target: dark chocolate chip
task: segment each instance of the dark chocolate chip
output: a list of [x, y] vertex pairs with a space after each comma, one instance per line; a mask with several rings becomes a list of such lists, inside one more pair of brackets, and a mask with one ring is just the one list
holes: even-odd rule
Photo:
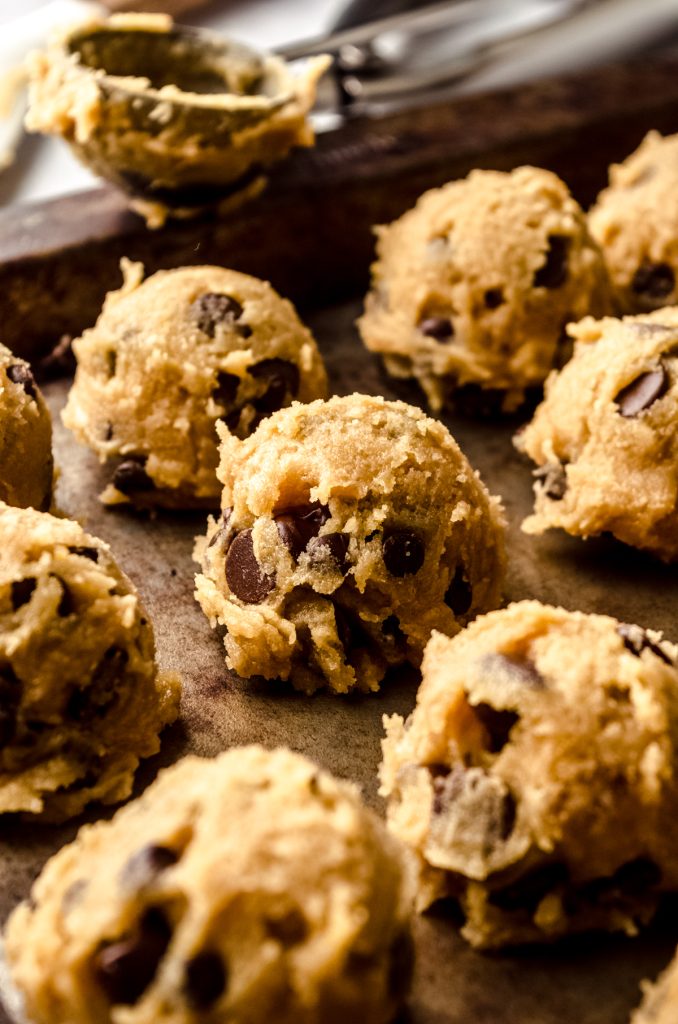
[[103, 946], [95, 956], [93, 965], [95, 977], [111, 1003], [115, 1005], [132, 1005], [139, 1000], [153, 980], [171, 939], [171, 930], [168, 920], [159, 908], [148, 908], [139, 922], [138, 928], [134, 933], [113, 943]]
[[17, 581], [13, 581], [11, 585], [11, 600], [14, 612], [25, 604], [29, 602], [37, 586], [37, 579], [33, 577], [28, 577]]
[[111, 441], [114, 435], [113, 425], [109, 422], [103, 426], [103, 441], [107, 442]]
[[640, 894], [659, 885], [662, 880], [662, 872], [659, 866], [652, 860], [646, 857], [639, 857], [621, 866], [612, 877], [613, 885], [628, 894]]
[[646, 410], [667, 391], [669, 384], [669, 378], [665, 367], [661, 363], [656, 369], [643, 373], [618, 393], [614, 400], [619, 407], [620, 414], [626, 418], [633, 418]]
[[30, 368], [27, 365], [20, 363], [9, 365], [6, 370], [7, 376], [11, 382], [21, 385], [28, 396], [34, 399], [36, 398], [36, 388], [34, 376]]
[[107, 371], [109, 378], [113, 377], [115, 375], [117, 366], [117, 354], [115, 350], [109, 350], [106, 354]]
[[228, 535], [234, 533], [233, 529], [230, 525], [230, 520], [232, 516], [233, 510], [230, 506], [222, 511], [220, 524], [218, 528], [211, 538], [207, 546], [209, 548], [220, 542], [224, 541], [226, 547], [229, 539]]
[[9, 742], [14, 735], [16, 724], [16, 717], [21, 699], [21, 684], [10, 665], [0, 667], [0, 748]]
[[74, 613], [75, 605], [71, 589], [61, 578], [55, 577], [61, 585], [62, 593], [57, 609], [57, 614], [61, 617], [67, 617]]
[[290, 908], [286, 913], [278, 917], [267, 918], [266, 927], [271, 936], [284, 945], [289, 946], [296, 945], [304, 941], [308, 933], [308, 924], [302, 912], [296, 908]]
[[407, 995], [411, 987], [414, 973], [415, 952], [413, 938], [407, 930], [397, 935], [392, 944], [389, 953], [388, 981], [387, 982], [389, 994], [398, 1006]]
[[390, 530], [384, 537], [383, 546], [383, 558], [385, 566], [390, 574], [397, 577], [402, 577], [416, 573], [423, 566], [425, 555], [425, 547], [422, 538], [412, 530], [406, 529]]
[[236, 535], [229, 548], [226, 558], [226, 578], [230, 591], [243, 602], [253, 604], [260, 603], [273, 588], [275, 584], [274, 577], [263, 572], [255, 556], [251, 529], [246, 529]]
[[490, 740], [489, 749], [491, 753], [497, 753], [501, 751], [508, 741], [511, 730], [518, 721], [520, 716], [514, 711], [495, 708], [484, 702], [472, 706], [475, 715], [480, 721], [487, 732]]
[[99, 550], [90, 546], [69, 546], [68, 550], [73, 554], [86, 558], [94, 562], [98, 562]]
[[543, 494], [550, 499], [556, 501], [562, 500], [567, 490], [567, 478], [565, 468], [563, 464], [559, 462], [547, 463], [533, 470], [533, 475], [540, 484], [540, 488]]
[[543, 287], [549, 289], [557, 289], [564, 283], [567, 277], [567, 262], [570, 239], [564, 236], [556, 235], [549, 235], [548, 240], [548, 248], [544, 262], [537, 270], [533, 279], [533, 287]]
[[118, 465], [113, 475], [112, 481], [114, 486], [122, 493], [126, 495], [152, 490], [155, 486], [145, 470], [146, 457], [130, 457]]
[[507, 911], [526, 910], [533, 913], [544, 897], [555, 888], [567, 882], [569, 875], [567, 867], [560, 863], [549, 863], [535, 868], [506, 887], [497, 890], [489, 894], [489, 902], [493, 905]]
[[187, 962], [185, 970], [184, 990], [187, 1002], [194, 1008], [198, 1010], [207, 1010], [221, 997], [226, 988], [228, 978], [226, 969], [223, 959], [219, 953], [211, 951], [203, 951]]
[[128, 661], [127, 651], [113, 644], [106, 651], [94, 670], [89, 684], [72, 692], [66, 707], [66, 716], [75, 721], [91, 720], [95, 716], [102, 717], [116, 699], [121, 678]]
[[317, 502], [313, 502], [306, 505], [289, 507], [276, 514], [275, 519], [280, 537], [296, 561], [312, 538], [316, 537], [321, 527], [330, 517], [330, 512], [328, 507]]
[[491, 677], [496, 684], [503, 685], [517, 684], [534, 689], [542, 689], [545, 685], [545, 680], [534, 664], [525, 658], [512, 657], [499, 653], [488, 653], [481, 658], [478, 664], [480, 672], [483, 676]]
[[266, 388], [263, 394], [252, 402], [258, 412], [266, 414], [276, 411], [281, 408], [298, 394], [300, 379], [298, 367], [289, 361], [277, 358], [263, 360], [250, 367], [248, 373], [257, 380], [265, 381]]
[[655, 264], [647, 262], [639, 266], [635, 273], [631, 282], [631, 290], [638, 295], [643, 296], [653, 301], [657, 301], [667, 298], [675, 288], [675, 277], [673, 269], [666, 263]]
[[[221, 371], [217, 375], [217, 383], [212, 392], [212, 396], [216, 403], [224, 406], [228, 406], [235, 400], [240, 383], [240, 378], [236, 375]], [[240, 410], [237, 411], [239, 416]]]
[[434, 316], [425, 318], [419, 322], [418, 327], [421, 333], [434, 339], [439, 342], [446, 342], [450, 340], [454, 337], [454, 327], [451, 319], [445, 317]]
[[211, 338], [215, 337], [217, 324], [235, 324], [243, 314], [243, 307], [237, 300], [223, 293], [206, 293], [194, 301], [190, 307], [190, 311], [200, 330]]
[[515, 798], [510, 791], [505, 794], [502, 804], [499, 823], [499, 833], [502, 840], [506, 841], [512, 832], [515, 825], [517, 814], [517, 808]]
[[491, 310], [496, 308], [503, 304], [504, 300], [503, 290], [499, 288], [493, 288], [485, 291], [484, 296], [484, 302], [486, 307]]
[[370, 638], [358, 615], [345, 607], [334, 604], [334, 610], [336, 627], [338, 637], [344, 649], [348, 661], [350, 652], [370, 645]]
[[456, 569], [453, 577], [447, 589], [444, 599], [445, 603], [457, 617], [463, 615], [470, 609], [473, 598], [472, 588], [466, 579], [464, 574], [465, 570], [460, 564]]
[[120, 880], [124, 887], [131, 889], [140, 889], [146, 886], [164, 871], [177, 863], [178, 857], [177, 853], [168, 846], [157, 844], [149, 844], [138, 851], [128, 860], [121, 871]]
[[647, 649], [672, 667], [674, 663], [672, 659], [659, 645], [652, 641], [645, 630], [640, 626], [633, 624], [621, 623], [617, 628], [617, 632], [622, 639], [625, 647], [632, 653], [639, 657], [643, 650]]
[[349, 567], [348, 555], [349, 543], [349, 536], [343, 533], [332, 533], [312, 538], [308, 545], [308, 553], [311, 564], [320, 565], [331, 562], [345, 575]]

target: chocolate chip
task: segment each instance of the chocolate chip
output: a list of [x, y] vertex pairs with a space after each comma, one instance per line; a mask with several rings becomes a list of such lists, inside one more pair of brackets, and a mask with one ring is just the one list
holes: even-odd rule
[[673, 269], [666, 263], [654, 264], [650, 262], [645, 262], [638, 267], [631, 282], [631, 288], [633, 292], [650, 300], [655, 301], [663, 300], [669, 296], [675, 287], [675, 277]]
[[508, 656], [500, 653], [488, 653], [481, 658], [478, 664], [479, 671], [482, 676], [491, 678], [498, 685], [512, 685], [516, 684], [534, 689], [542, 689], [545, 685], [545, 680], [533, 663], [525, 658]]
[[271, 936], [284, 945], [289, 946], [296, 945], [304, 941], [308, 933], [308, 924], [302, 912], [296, 908], [290, 908], [286, 913], [278, 917], [271, 917], [266, 919], [266, 927]]
[[11, 599], [13, 610], [16, 611], [25, 604], [29, 602], [37, 586], [37, 579], [33, 577], [28, 577], [11, 583]]
[[626, 418], [634, 418], [646, 410], [667, 391], [669, 384], [668, 372], [661, 363], [656, 369], [644, 373], [639, 376], [616, 395], [614, 401], [619, 407], [620, 414]]
[[66, 706], [66, 716], [75, 721], [84, 721], [103, 716], [117, 697], [120, 681], [128, 661], [127, 651], [113, 644], [106, 651], [94, 670], [88, 684], [73, 691]]
[[621, 866], [612, 877], [613, 885], [629, 894], [640, 894], [659, 885], [662, 879], [662, 872], [659, 866], [652, 860], [646, 857], [639, 857]]
[[177, 863], [178, 857], [177, 853], [168, 846], [157, 844], [149, 844], [138, 851], [128, 860], [122, 869], [120, 879], [124, 887], [131, 889], [140, 889], [146, 886], [164, 871]]
[[67, 617], [74, 613], [75, 606], [71, 589], [61, 578], [56, 577], [61, 586], [62, 594], [57, 609], [57, 614], [61, 617]]
[[203, 951], [187, 962], [185, 970], [184, 990], [187, 1001], [193, 1008], [200, 1010], [207, 1010], [217, 1001], [226, 989], [227, 981], [227, 972], [223, 959], [219, 953], [210, 951]]
[[32, 372], [28, 366], [21, 363], [9, 365], [6, 370], [7, 376], [11, 382], [18, 384], [22, 387], [27, 395], [35, 400], [36, 392], [35, 380]]
[[338, 637], [344, 649], [348, 661], [350, 652], [370, 645], [370, 638], [358, 615], [345, 607], [334, 604], [335, 621]]
[[461, 565], [456, 567], [455, 574], [448, 587], [444, 597], [445, 604], [449, 607], [456, 616], [464, 615], [470, 609], [473, 598], [472, 588], [464, 576], [464, 569]]
[[332, 533], [313, 538], [308, 545], [308, 554], [312, 565], [319, 565], [332, 563], [345, 575], [349, 567], [348, 555], [349, 537], [343, 533]]
[[489, 894], [489, 903], [506, 911], [526, 910], [530, 912], [534, 912], [544, 897], [555, 888], [567, 882], [569, 875], [567, 867], [560, 863], [550, 863], [537, 867], [506, 887], [497, 890]]
[[421, 333], [440, 342], [446, 342], [452, 339], [454, 335], [454, 327], [451, 319], [437, 316], [425, 318], [419, 322], [418, 327]]
[[635, 655], [639, 657], [643, 650], [649, 650], [667, 664], [673, 667], [674, 663], [673, 660], [657, 643], [653, 642], [645, 630], [639, 626], [634, 624], [620, 623], [617, 628], [618, 635], [622, 638], [625, 648]]
[[504, 297], [502, 289], [498, 288], [493, 288], [485, 291], [484, 296], [484, 302], [486, 307], [492, 310], [500, 306], [504, 301]]
[[266, 384], [266, 388], [263, 394], [252, 402], [258, 412], [266, 414], [276, 411], [281, 408], [298, 394], [300, 380], [299, 371], [296, 365], [288, 361], [276, 358], [264, 360], [250, 367], [248, 373], [257, 380], [263, 380]]
[[423, 566], [425, 555], [425, 548], [424, 543], [420, 536], [413, 531], [408, 529], [390, 530], [385, 536], [383, 543], [383, 558], [385, 566], [390, 574], [399, 578], [416, 573]]
[[230, 520], [232, 516], [233, 509], [229, 507], [222, 511], [220, 524], [218, 528], [211, 538], [207, 546], [209, 548], [223, 541], [225, 547], [228, 546], [229, 539], [229, 535], [235, 532], [230, 525]]
[[557, 501], [562, 500], [567, 490], [567, 480], [565, 468], [563, 464], [559, 462], [551, 462], [538, 467], [533, 472], [533, 476], [540, 484], [542, 493], [551, 500]]
[[113, 377], [115, 375], [117, 366], [117, 354], [115, 350], [109, 350], [106, 354], [107, 371], [109, 378]]
[[330, 512], [328, 507], [317, 502], [291, 507], [281, 511], [275, 516], [275, 520], [279, 535], [295, 561], [306, 548], [310, 540], [317, 535], [321, 527], [330, 517]]
[[389, 953], [389, 963], [387, 983], [389, 994], [398, 1006], [407, 995], [411, 987], [414, 971], [415, 954], [414, 943], [411, 935], [407, 930], [397, 935], [392, 944]]
[[171, 930], [168, 920], [159, 908], [148, 908], [139, 922], [138, 929], [133, 934], [104, 946], [95, 956], [93, 966], [95, 977], [111, 1003], [119, 1005], [132, 1005], [139, 1000], [153, 980], [171, 939]]
[[10, 665], [0, 667], [0, 748], [11, 740], [14, 734], [16, 725], [16, 716], [21, 700], [21, 684]]
[[557, 235], [548, 235], [548, 248], [544, 262], [537, 270], [533, 279], [533, 286], [551, 289], [559, 288], [565, 281], [567, 277], [567, 260], [570, 241], [568, 237]]
[[246, 529], [236, 535], [229, 548], [226, 560], [226, 578], [230, 591], [243, 602], [253, 604], [260, 603], [273, 588], [275, 584], [274, 577], [263, 572], [260, 567], [255, 555], [251, 529]]
[[119, 464], [114, 472], [112, 480], [113, 484], [122, 494], [129, 495], [154, 489], [154, 483], [145, 471], [146, 458], [140, 456], [127, 459]]
[[[221, 371], [217, 375], [217, 383], [212, 392], [212, 396], [215, 402], [224, 406], [228, 406], [235, 400], [240, 383], [240, 378], [236, 375]], [[238, 417], [241, 411], [238, 410]]]
[[86, 558], [94, 562], [98, 562], [99, 550], [90, 546], [69, 546], [68, 550], [73, 554]]
[[104, 425], [102, 433], [102, 437], [105, 442], [111, 441], [114, 435], [113, 425], [110, 422]]
[[243, 307], [237, 300], [223, 293], [205, 293], [192, 303], [190, 311], [200, 330], [211, 338], [215, 337], [217, 325], [222, 324], [234, 325], [243, 314]]
[[482, 702], [472, 706], [475, 716], [479, 719], [489, 736], [489, 749], [491, 753], [497, 753], [501, 751], [508, 741], [511, 730], [518, 721], [520, 716], [514, 711], [493, 708], [489, 703]]
[[384, 621], [381, 627], [383, 635], [401, 645], [405, 644], [407, 639], [406, 635], [401, 628], [399, 618], [394, 615], [390, 615]]

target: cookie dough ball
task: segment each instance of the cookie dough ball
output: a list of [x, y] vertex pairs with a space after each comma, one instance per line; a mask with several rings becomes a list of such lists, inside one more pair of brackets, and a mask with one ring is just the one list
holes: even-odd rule
[[678, 1018], [678, 952], [670, 965], [660, 976], [655, 984], [644, 983], [645, 994], [642, 1004], [632, 1018], [631, 1024], [673, 1024]]
[[396, 377], [416, 377], [434, 410], [439, 410], [448, 399], [513, 410], [521, 404], [526, 389], [541, 384], [558, 358], [564, 323], [590, 313], [607, 313], [607, 277], [600, 251], [588, 234], [584, 215], [562, 181], [551, 172], [524, 166], [510, 173], [475, 170], [465, 179], [425, 193], [413, 208], [389, 226], [378, 229], [377, 260], [372, 269], [373, 286], [359, 325], [366, 347], [382, 355], [388, 371]]
[[300, 322], [291, 303], [281, 298], [268, 283], [230, 270], [205, 266], [158, 272], [143, 282], [143, 266], [124, 261], [125, 282], [120, 290], [109, 294], [96, 325], [73, 344], [79, 367], [62, 419], [81, 441], [93, 448], [103, 462], [113, 463], [111, 483], [101, 497], [107, 505], [123, 502], [181, 508], [217, 506], [220, 487], [215, 473], [218, 460], [217, 420], [221, 420], [236, 437], [246, 437], [266, 416], [297, 398], [306, 402], [326, 394], [326, 374], [313, 337]]
[[536, 462], [535, 511], [522, 525], [527, 533], [541, 533], [552, 526], [584, 538], [607, 531], [625, 543], [648, 551], [667, 561], [678, 560], [678, 309], [667, 309], [641, 317], [595, 321], [590, 317], [568, 329], [577, 342], [573, 358], [561, 372], [553, 374], [546, 383], [545, 398], [530, 424], [516, 437], [516, 445]]
[[653, 131], [648, 134], [638, 149], [621, 164], [610, 167], [610, 186], [601, 193], [589, 214], [590, 231], [603, 249], [619, 310], [624, 313], [640, 313], [678, 302], [676, 279], [678, 272], [678, 207], [675, 199], [678, 188], [678, 135], [664, 137]]
[[178, 683], [174, 676], [159, 673], [155, 665], [153, 632], [132, 583], [118, 568], [106, 544], [84, 532], [77, 523], [32, 510], [13, 509], [0, 505], [0, 813], [21, 811], [58, 821], [75, 814], [91, 801], [116, 802], [128, 796], [139, 760], [159, 750], [158, 732], [177, 715]]
[[357, 394], [305, 406], [298, 404], [267, 419], [250, 439], [239, 441], [222, 428], [220, 478], [224, 484], [221, 519], [210, 522], [207, 537], [195, 550], [203, 572], [197, 578], [196, 597], [212, 624], [226, 626], [227, 664], [242, 676], [290, 679], [295, 687], [311, 692], [322, 684], [337, 692], [376, 690], [388, 666], [408, 661], [418, 663], [432, 628], [452, 634], [479, 612], [497, 605], [504, 576], [503, 523], [499, 501], [491, 497], [444, 426], [409, 405]]
[[81, 829], [78, 838], [49, 862], [33, 889], [31, 901], [18, 907], [7, 926], [6, 950], [15, 983], [23, 993], [31, 1024], [184, 1024], [240, 1022], [248, 1024], [343, 1024], [351, 1019], [366, 1024], [390, 1023], [409, 986], [412, 950], [409, 931], [410, 889], [398, 846], [348, 783], [337, 781], [304, 758], [288, 751], [249, 747], [231, 750], [212, 761], [191, 757], [164, 772], [140, 799], [125, 807], [112, 820]]
[[30, 104], [26, 122], [29, 129], [61, 136], [88, 167], [129, 194], [132, 206], [147, 219], [150, 227], [159, 227], [168, 216], [186, 217], [215, 206], [229, 209], [263, 189], [268, 169], [286, 156], [293, 147], [313, 145], [314, 134], [307, 116], [315, 101], [316, 83], [331, 61], [324, 55], [289, 64], [277, 56], [262, 54], [218, 34], [201, 34], [174, 24], [168, 15], [118, 14], [105, 21], [93, 18], [59, 33], [44, 52], [33, 53], [28, 62], [30, 73]]
[[33, 507], [39, 510], [47, 510], [51, 503], [53, 479], [52, 432], [51, 418], [28, 363], [16, 357], [4, 346], [0, 345], [0, 501], [19, 507]]
[[480, 618], [453, 640], [436, 633], [427, 646], [415, 712], [405, 723], [398, 714], [387, 719], [381, 773], [383, 795], [388, 798], [388, 823], [395, 834], [412, 846], [420, 861], [420, 905], [424, 908], [440, 897], [458, 898], [466, 920], [463, 934], [473, 945], [484, 947], [553, 939], [566, 933], [598, 928], [632, 934], [651, 917], [663, 892], [678, 889], [678, 648], [661, 640], [659, 634], [600, 615], [586, 615], [526, 600]]

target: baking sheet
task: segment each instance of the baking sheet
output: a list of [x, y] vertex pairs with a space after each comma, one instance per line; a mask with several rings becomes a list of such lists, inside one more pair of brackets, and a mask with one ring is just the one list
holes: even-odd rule
[[[143, 765], [136, 790], [141, 791], [161, 768], [191, 751], [208, 757], [236, 744], [260, 742], [268, 746], [287, 744], [342, 776], [361, 784], [367, 802], [382, 811], [376, 781], [382, 714], [409, 713], [414, 704], [418, 678], [412, 669], [396, 671], [378, 695], [340, 697], [318, 694], [309, 699], [282, 683], [252, 686], [233, 677], [225, 668], [222, 645], [193, 599], [192, 538], [204, 528], [203, 514], [160, 514], [154, 519], [125, 510], [103, 510], [96, 498], [106, 479], [93, 454], [74, 443], [57, 419], [69, 385], [63, 380], [45, 387], [55, 422], [55, 454], [61, 473], [56, 498], [62, 510], [110, 543], [121, 564], [139, 588], [155, 625], [160, 662], [182, 674], [184, 687], [181, 721], [165, 732], [161, 753]], [[668, 961], [678, 940], [678, 917], [668, 905], [659, 923], [637, 940], [592, 936], [561, 943], [554, 947], [490, 955], [473, 952], [459, 936], [456, 924], [442, 913], [430, 913], [416, 921], [417, 963], [413, 993], [403, 1024], [623, 1024], [640, 998], [639, 980], [656, 974]], [[556, 532], [535, 539], [522, 534], [518, 525], [531, 506], [530, 466], [511, 446], [511, 436], [522, 418], [482, 420], [442, 417], [493, 493], [502, 494], [509, 522], [507, 600], [534, 597], [573, 609], [602, 612], [663, 630], [670, 639], [677, 640], [678, 572], [604, 537], [584, 543]], [[416, 386], [389, 381], [376, 359], [365, 352], [352, 325], [361, 305], [352, 303], [327, 309], [306, 318], [317, 337], [327, 364], [333, 391], [342, 394], [357, 390], [423, 404]], [[47, 857], [72, 838], [81, 822], [114, 813], [106, 808], [57, 828], [0, 819], [0, 921], [24, 898]], [[10, 1019], [0, 1010], [2, 1024]]]

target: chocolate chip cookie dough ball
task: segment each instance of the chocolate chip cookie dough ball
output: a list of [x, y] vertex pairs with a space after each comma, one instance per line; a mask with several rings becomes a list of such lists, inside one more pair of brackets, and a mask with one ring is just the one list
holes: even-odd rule
[[33, 507], [39, 510], [47, 510], [51, 503], [53, 479], [52, 434], [51, 418], [28, 363], [16, 357], [4, 346], [0, 345], [0, 501], [19, 507]]
[[678, 1017], [678, 952], [670, 965], [659, 977], [655, 984], [643, 983], [645, 994], [641, 1005], [632, 1018], [631, 1024], [673, 1024]]
[[155, 663], [153, 633], [131, 581], [119, 570], [106, 544], [84, 532], [77, 523], [39, 512], [0, 506], [0, 813], [25, 812], [56, 821], [77, 814], [89, 801], [116, 802], [128, 796], [140, 758], [152, 755], [159, 749], [158, 732], [177, 715], [178, 683], [174, 676], [158, 672]]
[[244, 442], [223, 429], [219, 475], [224, 485], [221, 519], [210, 522], [206, 540], [199, 542], [195, 553], [202, 566], [195, 596], [213, 625], [224, 625], [228, 665], [242, 676], [290, 679], [295, 687], [310, 692], [324, 685], [337, 692], [376, 690], [389, 665], [418, 661], [433, 628], [452, 634], [477, 614], [498, 604], [504, 571], [503, 522], [498, 499], [492, 499], [445, 427], [407, 404], [357, 394], [305, 406], [298, 404], [269, 418]]
[[396, 377], [416, 377], [435, 411], [447, 401], [512, 410], [520, 406], [527, 388], [540, 385], [558, 358], [564, 323], [590, 312], [600, 315], [607, 312], [607, 277], [600, 251], [588, 234], [584, 215], [561, 180], [550, 172], [523, 166], [510, 173], [474, 170], [467, 178], [425, 193], [413, 208], [389, 226], [378, 228], [377, 260], [372, 269], [373, 283], [359, 327], [366, 347], [383, 356], [387, 370]]
[[676, 278], [678, 274], [678, 206], [675, 199], [678, 188], [678, 135], [664, 137], [653, 131], [648, 134], [638, 149], [623, 162], [610, 168], [610, 185], [602, 192], [589, 214], [589, 229], [602, 248], [606, 259], [619, 311], [625, 313], [641, 313], [677, 302]]
[[576, 536], [587, 537], [607, 531], [625, 543], [643, 549], [669, 562], [678, 558], [678, 309], [666, 309], [641, 317], [595, 321], [589, 317], [569, 329], [576, 342], [574, 356], [565, 368], [548, 379], [544, 399], [530, 424], [516, 438], [516, 446], [537, 463], [534, 512], [522, 526], [527, 533], [540, 533], [557, 526]]
[[297, 399], [308, 401], [326, 394], [326, 374], [312, 335], [300, 322], [291, 303], [281, 298], [268, 283], [230, 270], [205, 266], [158, 272], [142, 283], [142, 265], [124, 262], [125, 281], [121, 290], [109, 294], [96, 325], [73, 344], [79, 367], [62, 420], [77, 436], [112, 467], [111, 482], [101, 497], [106, 504], [129, 503], [170, 507], [216, 507], [220, 488], [215, 472], [218, 461], [217, 419], [223, 422], [234, 435], [243, 439], [269, 414]]
[[34, 886], [31, 901], [17, 908], [7, 927], [6, 950], [14, 980], [23, 993], [31, 1024], [101, 1024], [109, 1021], [130, 1024], [188, 1024], [232, 1022], [291, 1024], [389, 1024], [409, 987], [412, 950], [409, 931], [410, 890], [399, 845], [361, 801], [353, 785], [337, 781], [304, 758], [289, 751], [237, 748], [210, 761], [192, 757], [165, 771], [140, 799], [126, 806], [110, 821], [83, 828], [76, 840], [51, 860]]
[[388, 823], [393, 832], [412, 846], [420, 861], [420, 907], [443, 897], [458, 898], [466, 920], [463, 935], [479, 948], [553, 939], [566, 933], [597, 929], [632, 933], [654, 913], [661, 894], [678, 888], [678, 648], [661, 640], [659, 634], [600, 615], [586, 615], [528, 601], [482, 616], [453, 640], [436, 633], [427, 646], [416, 710], [405, 723], [398, 714], [387, 720], [381, 770], [382, 794], [388, 798]]

